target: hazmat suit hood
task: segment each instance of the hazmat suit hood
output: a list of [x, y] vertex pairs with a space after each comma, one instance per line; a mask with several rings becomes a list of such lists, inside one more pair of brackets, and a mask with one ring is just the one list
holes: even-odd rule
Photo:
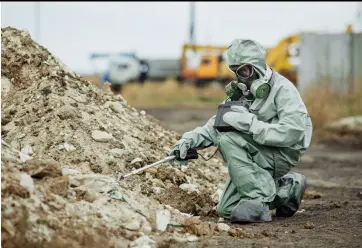
[[254, 69], [259, 76], [259, 78], [268, 81], [271, 76], [271, 70], [265, 61], [266, 55], [266, 50], [257, 42], [253, 40], [249, 39], [243, 39], [239, 38], [235, 39], [229, 47], [227, 53], [227, 57], [229, 65], [239, 65], [247, 63], [253, 65]]

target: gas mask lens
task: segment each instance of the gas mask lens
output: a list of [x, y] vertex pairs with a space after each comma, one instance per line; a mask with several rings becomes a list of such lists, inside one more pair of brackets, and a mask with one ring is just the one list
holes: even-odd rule
[[254, 72], [254, 71], [253, 67], [249, 64], [244, 64], [240, 66], [230, 66], [229, 69], [230, 70], [235, 73], [237, 77], [243, 79], [247, 79], [253, 76]]

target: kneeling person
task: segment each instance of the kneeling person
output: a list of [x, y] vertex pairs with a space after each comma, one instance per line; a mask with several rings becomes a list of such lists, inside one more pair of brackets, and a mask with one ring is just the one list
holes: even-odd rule
[[[237, 80], [230, 83], [226, 88], [226, 92], [229, 98], [223, 103], [231, 105], [230, 111], [223, 114], [219, 113], [211, 118], [205, 125], [183, 134], [182, 138], [178, 141], [168, 154], [173, 155], [178, 150], [182, 159], [186, 156], [187, 150], [194, 148], [200, 149], [217, 145], [228, 168], [229, 177], [218, 205], [218, 213], [221, 217], [229, 219], [233, 222], [266, 222], [272, 220], [269, 210], [276, 209], [276, 216], [290, 217], [294, 215], [300, 206], [306, 184], [306, 177], [298, 173], [289, 173], [290, 169], [295, 167], [309, 146], [312, 134], [312, 123], [306, 108], [296, 87], [287, 79], [269, 68], [265, 61], [266, 51], [260, 44], [252, 40], [236, 39], [228, 49], [227, 53], [229, 65], [229, 69], [235, 73]], [[231, 127], [226, 129], [225, 125]]]

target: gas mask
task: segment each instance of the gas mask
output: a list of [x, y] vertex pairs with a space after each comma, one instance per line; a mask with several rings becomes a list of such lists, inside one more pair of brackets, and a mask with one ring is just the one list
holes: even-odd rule
[[237, 81], [232, 81], [225, 87], [227, 96], [232, 100], [235, 101], [239, 99], [243, 96], [249, 97], [250, 93], [256, 98], [265, 98], [268, 96], [271, 89], [271, 85], [260, 78], [252, 65], [248, 64], [244, 64], [240, 66], [230, 66], [229, 69], [237, 76]]

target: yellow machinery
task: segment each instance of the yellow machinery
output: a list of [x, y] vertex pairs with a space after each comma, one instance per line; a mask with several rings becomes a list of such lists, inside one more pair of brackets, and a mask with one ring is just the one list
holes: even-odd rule
[[[225, 55], [225, 53], [228, 47], [224, 46], [217, 47], [215, 46], [208, 46], [184, 44], [181, 59], [181, 80], [187, 80], [195, 82], [197, 84], [204, 84], [213, 81], [217, 81], [223, 84], [226, 84], [235, 78], [234, 74], [228, 69], [228, 64]], [[291, 35], [281, 40], [275, 47], [266, 49], [267, 53], [266, 62], [271, 68], [295, 83], [297, 78], [296, 65], [290, 62], [290, 57], [292, 57], [291, 51], [294, 49], [294, 57], [298, 57], [299, 35]], [[204, 53], [201, 57], [200, 62], [197, 67], [193, 68], [187, 66], [186, 52], [191, 48], [194, 52], [203, 51]]]
[[291, 63], [290, 58], [293, 57], [299, 57], [299, 46], [300, 38], [299, 34], [293, 34], [281, 40], [275, 47], [268, 49], [266, 59], [266, 63], [275, 71], [287, 78], [296, 85], [297, 77], [297, 68], [295, 64]]
[[[182, 79], [190, 79], [195, 82], [203, 84], [215, 80], [224, 84], [229, 82], [235, 78], [234, 74], [229, 70], [225, 54], [227, 47], [221, 46], [220, 47], [208, 46], [194, 45], [184, 44], [181, 60], [181, 75]], [[300, 34], [293, 34], [284, 38], [274, 47], [266, 49], [266, 63], [275, 71], [287, 78], [296, 85], [297, 83], [297, 68], [299, 61], [299, 54]], [[196, 68], [190, 68], [186, 66], [186, 51], [192, 48], [195, 52], [199, 50], [204, 50], [205, 54], [201, 55], [201, 60], [199, 64]], [[353, 25], [347, 25], [345, 33], [353, 33]]]
[[[183, 82], [183, 80], [193, 81], [197, 84], [204, 84], [215, 80], [218, 81], [225, 81], [229, 82], [233, 77], [233, 73], [228, 70], [227, 64], [225, 58], [223, 54], [227, 49], [227, 47], [221, 46], [195, 45], [188, 44], [184, 44], [183, 48], [180, 62], [181, 70], [180, 69], [181, 74], [180, 78]], [[186, 54], [188, 50], [192, 50], [196, 53], [201, 51], [202, 53], [199, 64], [194, 68], [188, 66], [187, 61]]]

